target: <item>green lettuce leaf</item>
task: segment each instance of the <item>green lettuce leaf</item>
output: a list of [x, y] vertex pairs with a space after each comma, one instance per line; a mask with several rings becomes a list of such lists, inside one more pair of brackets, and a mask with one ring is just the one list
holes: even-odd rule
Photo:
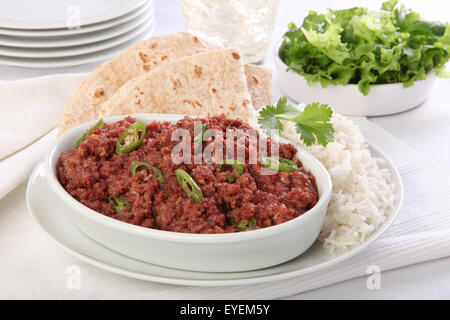
[[406, 87], [411, 85], [417, 80], [425, 79], [430, 72], [434, 72], [439, 76], [450, 76], [445, 70], [445, 64], [449, 61], [450, 31], [450, 23], [431, 22], [421, 19], [419, 14], [407, 8], [396, 0], [383, 1], [381, 11], [370, 11], [365, 8], [357, 7], [341, 10], [329, 10], [325, 14], [311, 11], [300, 26], [290, 22], [289, 29], [284, 35], [279, 55], [290, 70], [303, 76], [310, 85], [318, 82], [324, 87], [335, 85], [357, 84], [362, 94], [367, 95], [372, 84], [401, 83]]

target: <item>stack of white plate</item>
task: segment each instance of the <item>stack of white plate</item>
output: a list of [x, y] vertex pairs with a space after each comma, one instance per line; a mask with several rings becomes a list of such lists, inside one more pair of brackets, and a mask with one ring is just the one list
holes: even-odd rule
[[35, 68], [47, 68], [70, 67], [109, 59], [134, 43], [150, 36], [153, 32], [155, 24], [153, 0], [41, 0], [37, 1], [23, 0], [0, 0], [0, 64], [22, 67]]

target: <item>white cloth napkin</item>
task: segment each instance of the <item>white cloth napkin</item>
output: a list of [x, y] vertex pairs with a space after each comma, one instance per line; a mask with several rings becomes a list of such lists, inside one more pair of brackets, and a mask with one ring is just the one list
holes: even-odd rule
[[56, 133], [52, 129], [56, 127], [64, 109], [66, 103], [85, 74], [63, 74], [65, 75], [48, 76], [24, 80], [0, 82], [0, 95], [1, 99], [0, 110], [0, 163], [0, 176], [2, 180], [0, 187], [0, 199], [15, 187], [27, 177], [35, 165], [55, 139]]
[[[372, 122], [364, 118], [355, 118], [367, 139], [383, 150], [398, 168], [404, 182], [405, 196], [401, 211], [395, 222], [384, 234], [368, 248], [356, 256], [335, 266], [303, 276], [281, 281], [248, 286], [230, 287], [186, 287], [147, 282], [128, 278], [108, 272], [82, 262], [66, 253], [47, 239], [27, 211], [25, 201], [25, 182], [0, 201], [0, 251], [3, 257], [0, 261], [0, 298], [119, 299], [267, 299], [283, 297], [366, 275], [367, 266], [376, 265], [383, 271], [438, 258], [450, 256], [450, 171], [443, 168]], [[55, 137], [55, 132], [51, 131], [44, 138], [0, 162], [0, 175], [4, 184], [5, 176], [16, 183], [27, 176], [26, 169], [12, 174], [13, 170], [26, 166], [31, 168]], [[69, 265], [79, 265], [81, 273], [81, 286], [79, 290], [69, 290], [67, 286]], [[49, 100], [49, 104], [59, 108], [64, 107]], [[36, 91], [36, 100], [40, 93]], [[69, 76], [68, 82], [73, 83]]]
[[23, 181], [28, 178], [28, 177], [35, 166], [44, 155], [45, 153], [56, 140], [56, 129], [54, 129], [47, 134], [25, 148], [0, 161], [0, 175], [1, 179], [0, 190], [0, 199], [2, 198]]

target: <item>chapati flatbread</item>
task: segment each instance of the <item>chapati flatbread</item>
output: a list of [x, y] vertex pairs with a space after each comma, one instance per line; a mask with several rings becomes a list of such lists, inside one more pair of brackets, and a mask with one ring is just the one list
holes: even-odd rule
[[116, 92], [101, 108], [99, 117], [105, 117], [115, 115], [143, 113], [170, 113], [205, 116], [218, 115], [223, 113], [234, 118], [245, 120], [249, 120], [249, 111], [253, 108], [241, 57], [235, 49], [223, 49], [195, 55], [183, 58], [154, 69], [139, 77], [129, 81]]
[[271, 104], [272, 96], [272, 70], [263, 67], [252, 65], [245, 65], [245, 70], [247, 81], [247, 85], [252, 98], [252, 103], [255, 109], [258, 109], [267, 105]]
[[187, 32], [179, 32], [179, 33], [153, 37], [140, 42], [124, 51], [111, 60], [100, 65], [84, 79], [66, 106], [59, 125], [59, 134], [72, 127], [88, 121], [97, 119], [100, 106], [106, 101], [121, 87], [127, 82], [132, 79], [146, 73], [154, 68], [184, 57], [217, 49], [218, 47], [207, 42]]
[[[82, 123], [97, 119], [102, 105], [111, 97], [126, 83], [132, 79], [143, 75], [153, 69], [182, 58], [201, 53], [208, 52], [220, 49], [221, 48], [187, 32], [179, 32], [179, 33], [153, 37], [137, 43], [111, 60], [100, 65], [84, 79], [66, 106], [58, 128], [58, 135], [69, 129]], [[245, 70], [248, 88], [255, 107], [257, 107], [271, 103], [271, 70], [261, 67], [246, 65]]]

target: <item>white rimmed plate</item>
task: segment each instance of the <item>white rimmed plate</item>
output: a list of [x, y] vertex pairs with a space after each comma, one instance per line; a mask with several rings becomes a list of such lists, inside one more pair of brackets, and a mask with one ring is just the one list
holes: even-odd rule
[[369, 145], [372, 155], [385, 160], [384, 166], [391, 172], [392, 181], [395, 185], [396, 202], [392, 210], [386, 213], [387, 217], [384, 223], [370, 236], [364, 244], [348, 252], [331, 254], [317, 242], [306, 252], [299, 257], [285, 263], [272, 267], [256, 271], [212, 273], [186, 271], [153, 265], [124, 256], [102, 246], [82, 233], [67, 219], [60, 212], [69, 208], [54, 195], [46, 181], [45, 172], [42, 163], [37, 166], [31, 176], [27, 187], [26, 198], [28, 209], [35, 220], [52, 240], [67, 252], [90, 264], [112, 272], [133, 278], [149, 281], [182, 285], [209, 286], [219, 286], [252, 284], [287, 279], [317, 271], [336, 264], [349, 258], [363, 250], [380, 236], [392, 223], [399, 212], [403, 196], [403, 188], [401, 178], [397, 170], [390, 160], [377, 148], [371, 144]]
[[0, 38], [0, 45], [18, 48], [56, 48], [74, 46], [83, 45], [110, 39], [124, 34], [133, 30], [143, 24], [146, 20], [142, 19], [135, 19], [124, 24], [100, 31], [90, 33], [77, 35], [71, 37], [49, 38], [51, 39], [21, 38], [5, 36]]
[[79, 14], [80, 24], [82, 26], [97, 23], [114, 19], [129, 13], [137, 9], [146, 3], [146, 0], [79, 0], [75, 1], [71, 0], [41, 0], [37, 1], [23, 0], [2, 0], [0, 3], [0, 27], [4, 28], [25, 29], [48, 29], [65, 28], [70, 17], [75, 14]]
[[0, 46], [0, 55], [11, 57], [26, 58], [54, 58], [81, 55], [96, 52], [117, 46], [134, 38], [148, 28], [154, 22], [152, 13], [149, 12], [135, 20], [136, 27], [132, 30], [119, 36], [109, 39], [84, 45], [67, 47], [53, 48], [17, 48]]
[[110, 28], [119, 25], [123, 24], [131, 20], [140, 16], [145, 12], [154, 11], [153, 1], [149, 1], [145, 5], [130, 13], [112, 20], [107, 21], [89, 25], [81, 27], [77, 29], [70, 29], [66, 27], [59, 29], [37, 29], [33, 30], [21, 29], [16, 29], [0, 28], [0, 35], [4, 35], [8, 36], [37, 38], [52, 37], [70, 36], [87, 33], [98, 31]]
[[108, 49], [82, 55], [54, 58], [40, 58], [42, 59], [34, 58], [20, 58], [16, 57], [0, 56], [0, 64], [19, 67], [34, 68], [60, 68], [76, 66], [110, 59], [137, 42], [146, 38], [152, 35], [155, 27], [154, 21], [153, 20], [149, 22], [148, 26], [142, 28], [142, 32], [133, 39], [114, 47]]

